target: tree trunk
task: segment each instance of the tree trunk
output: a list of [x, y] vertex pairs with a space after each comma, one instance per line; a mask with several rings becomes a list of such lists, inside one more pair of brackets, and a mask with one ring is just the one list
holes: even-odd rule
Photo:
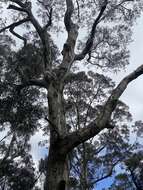
[[86, 147], [85, 143], [82, 143], [82, 147], [83, 151], [81, 157], [82, 155], [82, 158], [81, 163], [82, 161], [81, 166], [81, 179], [80, 177], [81, 190], [89, 190], [88, 186], [87, 175], [87, 164], [86, 151]]
[[55, 148], [50, 147], [50, 149], [48, 157], [47, 169], [47, 173], [45, 183], [44, 190], [68, 190], [68, 169], [66, 156], [62, 155], [59, 154], [61, 153], [57, 150], [58, 148], [59, 147]]
[[44, 190], [67, 190], [68, 178], [68, 168], [67, 153], [64, 153], [64, 151], [61, 152], [60, 141], [65, 134], [66, 136], [66, 129], [65, 114], [64, 107], [63, 94], [63, 90], [62, 85], [60, 85], [57, 81], [55, 82], [54, 80], [54, 83], [50, 85], [49, 89], [48, 90], [48, 98], [49, 114], [48, 118], [50, 127], [50, 145], [47, 164], [46, 178], [44, 186]]

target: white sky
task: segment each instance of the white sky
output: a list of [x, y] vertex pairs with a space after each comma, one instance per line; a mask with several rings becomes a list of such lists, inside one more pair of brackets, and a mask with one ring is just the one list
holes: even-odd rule
[[[129, 48], [131, 52], [130, 63], [127, 68], [126, 71], [121, 72], [117, 75], [115, 75], [115, 76], [118, 82], [119, 81], [126, 75], [134, 70], [143, 63], [143, 57], [142, 59], [143, 53], [143, 15], [137, 20], [137, 24], [135, 24], [134, 28], [133, 39], [134, 41], [130, 44]], [[143, 75], [141, 76], [130, 84], [121, 97], [121, 98], [130, 108], [130, 112], [132, 113], [134, 121], [135, 120], [142, 120], [143, 118]]]

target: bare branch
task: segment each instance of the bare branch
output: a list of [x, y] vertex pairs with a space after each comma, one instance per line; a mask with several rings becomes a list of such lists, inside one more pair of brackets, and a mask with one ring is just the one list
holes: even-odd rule
[[[27, 13], [28, 15], [28, 17], [31, 22], [35, 28], [42, 42], [43, 48], [43, 52], [45, 68], [49, 67], [48, 68], [50, 71], [51, 65], [51, 51], [49, 39], [49, 35], [45, 29], [45, 27], [43, 28], [39, 23], [35, 17], [33, 15], [31, 9], [32, 9], [31, 2], [27, 2], [23, 3], [19, 0], [11, 0], [11, 2], [13, 2], [20, 6], [21, 7], [18, 7], [14, 5], [10, 5], [9, 8], [10, 9], [18, 10], [19, 11], [23, 11]], [[18, 37], [18, 36], [13, 30], [13, 34]], [[19, 37], [20, 39], [20, 36]]]
[[11, 24], [5, 27], [0, 30], [0, 33], [5, 31], [7, 29], [14, 28], [26, 22], [30, 21], [29, 17], [28, 17], [26, 18], [25, 18], [17, 22]]
[[66, 29], [68, 32], [70, 31], [73, 23], [72, 24], [72, 19], [71, 18], [74, 10], [74, 6], [72, 0], [66, 0], [67, 9], [65, 14], [64, 21]]
[[18, 7], [14, 5], [9, 5], [8, 9], [12, 9], [15, 10], [22, 11], [26, 12], [28, 15], [29, 20], [30, 20], [36, 29], [40, 37], [42, 30], [42, 28], [38, 22], [33, 15], [30, 8], [27, 6], [26, 7], [26, 3], [24, 4], [22, 3], [18, 0], [13, 0], [11, 1], [16, 3], [21, 7]]
[[[64, 78], [70, 69], [74, 61], [74, 57], [75, 55], [74, 51], [77, 38], [78, 34], [78, 27], [77, 25], [73, 23], [72, 18], [71, 19], [74, 9], [73, 1], [71, 0], [66, 0], [66, 4], [67, 8], [64, 19], [64, 21], [67, 33], [68, 33], [68, 37], [65, 44], [64, 45], [62, 53], [63, 56], [63, 60], [60, 66], [63, 72], [62, 73], [62, 79], [64, 79]], [[58, 71], [61, 73], [61, 70]]]
[[[107, 174], [105, 175], [104, 175], [98, 179], [91, 183], [94, 184], [98, 183], [98, 182], [103, 180], [109, 177], [111, 177], [111, 176], [113, 172], [113, 170], [118, 163], [124, 161], [126, 157], [125, 157], [124, 153], [116, 162], [112, 164]], [[133, 146], [133, 145], [127, 149], [126, 152], [131, 150]], [[119, 150], [118, 145], [117, 147], [119, 152], [120, 152], [120, 148]], [[114, 142], [109, 142], [112, 144]], [[108, 140], [110, 141], [110, 139]]]
[[15, 36], [20, 39], [24, 41], [24, 45], [25, 47], [27, 43], [27, 39], [23, 37], [14, 31], [14, 28], [10, 28], [10, 30], [9, 31]]
[[[97, 126], [96, 121], [91, 122], [88, 126], [89, 127], [82, 128], [78, 130], [71, 133], [64, 138], [63, 139], [61, 142], [61, 150], [62, 148], [64, 152], [66, 150], [68, 152], [70, 151], [75, 147], [89, 139], [100, 133], [103, 129], [108, 128], [112, 128], [114, 127], [109, 124], [105, 124], [107, 125], [101, 128], [98, 124]], [[62, 150], [61, 151], [62, 153]]]
[[57, 125], [56, 127], [55, 124], [46, 117], [45, 116], [45, 120], [52, 126], [56, 129], [57, 129]]
[[8, 29], [9, 29], [10, 32], [18, 38], [24, 41], [24, 46], [25, 46], [27, 42], [26, 38], [25, 38], [14, 31], [14, 29], [24, 23], [29, 21], [29, 20], [28, 16], [27, 18], [24, 18], [24, 19], [17, 22], [11, 24], [7, 26], [0, 30], [0, 33]]
[[[122, 0], [120, 3], [110, 9], [100, 20], [100, 21], [105, 19], [110, 13], [116, 9], [121, 6], [121, 8], [123, 4], [127, 2], [133, 1], [135, 0]], [[125, 7], [124, 6], [124, 8], [125, 8]]]
[[118, 160], [112, 165], [107, 174], [98, 179], [91, 183], [94, 184], [98, 183], [98, 182], [103, 180], [109, 177], [111, 177], [111, 176], [113, 172], [113, 170], [115, 167], [121, 160], [120, 159]]
[[10, 0], [10, 1], [15, 3], [19, 5], [21, 7], [18, 7], [14, 5], [9, 5], [8, 9], [12, 9], [20, 11], [23, 11], [27, 13], [30, 20], [36, 29], [40, 37], [41, 37], [41, 34], [43, 30], [39, 23], [38, 22], [33, 15], [31, 11], [31, 2], [26, 3], [28, 2], [23, 3], [19, 0]]
[[16, 85], [17, 87], [17, 89], [20, 93], [20, 89], [21, 90], [26, 87], [31, 86], [35, 86], [43, 88], [46, 88], [47, 90], [48, 86], [48, 85], [45, 80], [41, 79], [37, 80], [36, 79], [32, 79], [28, 81], [24, 81], [24, 83], [20, 85]]
[[45, 116], [45, 120], [50, 124], [51, 130], [51, 132], [52, 130], [58, 139], [60, 136], [58, 128], [53, 122], [46, 117]]
[[78, 0], [76, 0], [77, 7], [78, 13], [78, 18], [80, 22], [80, 8]]
[[36, 179], [34, 181], [32, 185], [32, 187], [35, 187], [36, 184], [42, 175], [42, 172], [40, 172], [40, 173]]
[[48, 23], [44, 26], [44, 30], [45, 30], [50, 26], [52, 25], [52, 15], [53, 9], [51, 8], [49, 13], [49, 17], [48, 15], [49, 19]]
[[4, 136], [0, 141], [0, 143], [5, 139], [10, 136], [13, 132], [8, 132], [10, 133], [6, 133], [8, 134]]
[[27, 9], [15, 6], [16, 5], [8, 5], [10, 6], [6, 9], [11, 9], [19, 11], [28, 13]]
[[47, 14], [46, 12], [48, 19], [49, 19], [47, 23], [44, 27], [45, 31], [50, 25], [51, 27], [52, 21], [53, 8], [52, 8], [50, 4], [50, 6], [44, 3], [44, 1], [42, 1], [38, 0], [38, 2], [47, 10]]
[[127, 87], [130, 82], [134, 80], [138, 77], [143, 74], [143, 65], [142, 65], [139, 67], [134, 71], [121, 80], [121, 81], [117, 87], [113, 90], [111, 95], [108, 99], [103, 109], [103, 112], [102, 112], [98, 122], [101, 125], [105, 124], [109, 121], [109, 117], [110, 118], [112, 113], [116, 107], [117, 104], [120, 97]]
[[117, 104], [120, 97], [127, 87], [129, 83], [136, 79], [138, 77], [143, 74], [143, 65], [141, 65], [141, 66], [121, 80], [121, 81], [117, 87], [113, 90], [111, 94], [103, 108], [103, 112], [101, 112], [100, 116], [94, 121], [92, 122], [86, 127], [82, 129], [76, 130], [78, 131], [73, 132], [64, 138], [63, 139], [61, 142], [61, 144], [64, 148], [61, 147], [62, 150], [65, 151], [65, 147], [66, 147], [66, 151], [68, 152], [80, 144], [93, 137], [100, 133], [104, 128], [111, 129], [115, 127], [109, 124], [112, 113], [115, 109]]
[[81, 53], [75, 56], [75, 60], [80, 60], [84, 59], [87, 54], [90, 53], [91, 49], [93, 45], [94, 37], [95, 39], [96, 28], [105, 10], [107, 6], [108, 2], [107, 0], [105, 0], [105, 1], [102, 7], [101, 8], [100, 12], [99, 13], [92, 26], [92, 28], [88, 39], [86, 43], [85, 47]]
[[105, 149], [106, 145], [105, 143], [104, 145], [95, 151], [95, 155], [99, 154], [101, 151]]
[[22, 7], [24, 7], [24, 3], [21, 2], [21, 0], [11, 0], [9, 1], [13, 2]]
[[104, 11], [105, 12], [108, 2], [108, 0], [105, 0], [103, 5], [99, 13], [99, 14], [95, 20], [92, 27], [89, 37], [84, 48], [81, 53], [75, 56], [75, 60], [80, 60], [84, 59], [87, 54], [90, 54], [93, 44], [94, 38], [95, 38], [96, 28], [99, 23], [103, 20], [113, 11], [124, 4], [125, 2], [134, 1], [132, 0], [123, 0], [118, 4], [112, 8], [103, 16]]

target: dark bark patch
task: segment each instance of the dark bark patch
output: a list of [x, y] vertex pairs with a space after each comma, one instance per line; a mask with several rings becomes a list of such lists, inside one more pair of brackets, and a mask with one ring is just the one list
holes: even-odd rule
[[61, 180], [59, 183], [58, 188], [57, 190], [65, 190], [65, 184], [66, 184], [65, 180]]

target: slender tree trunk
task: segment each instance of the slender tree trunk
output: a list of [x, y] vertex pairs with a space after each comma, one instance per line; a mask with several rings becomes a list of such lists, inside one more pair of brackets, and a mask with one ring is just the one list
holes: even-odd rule
[[86, 151], [86, 147], [85, 143], [82, 143], [82, 150], [83, 148], [82, 156], [81, 171], [81, 180], [80, 178], [81, 182], [80, 181], [82, 188], [82, 190], [89, 190], [88, 186], [87, 175], [87, 164]]
[[68, 181], [68, 170], [67, 153], [64, 153], [64, 151], [61, 152], [60, 141], [62, 137], [66, 135], [66, 128], [65, 115], [63, 99], [63, 92], [62, 85], [61, 85], [57, 83], [57, 85], [55, 81], [53, 85], [52, 83], [48, 90], [48, 96], [49, 114], [49, 118], [48, 116], [50, 127], [50, 145], [47, 164], [46, 178], [44, 186], [44, 190], [66, 190], [69, 188], [67, 187]]

